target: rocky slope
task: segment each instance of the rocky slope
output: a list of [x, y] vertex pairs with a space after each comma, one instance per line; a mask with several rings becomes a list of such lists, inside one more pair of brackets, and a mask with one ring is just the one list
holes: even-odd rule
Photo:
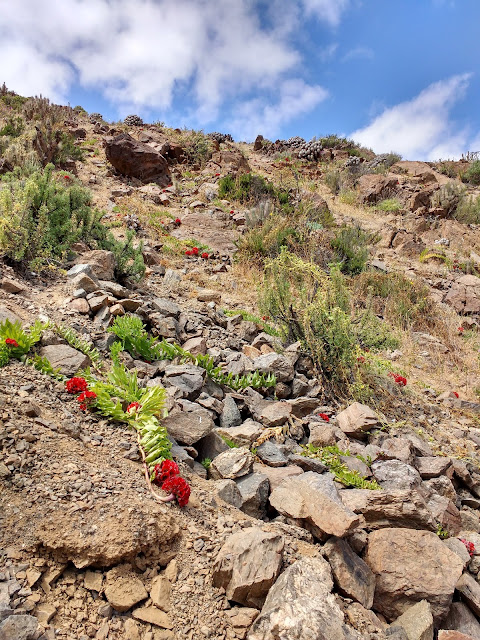
[[[0, 317], [31, 325], [38, 317], [72, 328], [107, 360], [113, 337], [106, 329], [126, 312], [138, 315], [152, 334], [180, 344], [191, 354], [209, 354], [225, 372], [241, 376], [255, 371], [276, 376], [276, 388], [236, 389], [214, 383], [197, 363], [162, 360], [147, 362], [123, 353], [123, 361], [147, 387], [162, 385], [167, 391], [165, 426], [173, 442], [172, 454], [193, 491], [187, 508], [157, 502], [145, 481], [136, 434], [123, 425], [80, 410], [76, 399], [57, 381], [14, 359], [0, 371], [1, 406], [0, 453], [1, 508], [0, 638], [216, 639], [427, 639], [451, 640], [480, 639], [480, 474], [478, 464], [479, 431], [477, 419], [475, 349], [458, 328], [474, 333], [480, 306], [480, 278], [417, 259], [424, 249], [441, 245], [447, 257], [476, 245], [478, 230], [432, 211], [431, 196], [449, 179], [423, 163], [398, 162], [384, 175], [363, 175], [356, 184], [359, 200], [370, 203], [395, 194], [405, 207], [395, 214], [344, 203], [323, 185], [324, 163], [348, 160], [338, 149], [310, 157], [297, 171], [327, 203], [338, 223], [354, 221], [383, 237], [370, 256], [374, 268], [422, 277], [441, 306], [449, 332], [440, 337], [415, 331], [390, 358], [409, 375], [405, 391], [394, 388], [388, 410], [329, 395], [299, 343], [283, 345], [258, 323], [223, 310], [255, 309], [255, 288], [246, 266], [231, 265], [237, 239], [248, 230], [248, 210], [236, 202], [218, 201], [219, 178], [251, 169], [281, 184], [292, 176], [288, 161], [276, 159], [266, 145], [246, 146], [219, 139], [205, 164], [183, 166], [188, 148], [178, 134], [147, 126], [115, 129], [79, 116], [69, 127], [89, 154], [69, 169], [92, 189], [95, 204], [107, 211], [104, 219], [120, 238], [129, 226], [137, 226], [148, 271], [139, 285], [115, 282], [113, 254], [78, 244], [64, 272], [36, 275], [1, 264]], [[89, 357], [53, 330], [45, 331], [37, 350], [68, 378], [89, 364]], [[308, 444], [330, 453], [330, 457], [302, 456]], [[204, 245], [209, 258], [185, 254], [189, 247]], [[153, 223], [161, 217], [160, 234]]]

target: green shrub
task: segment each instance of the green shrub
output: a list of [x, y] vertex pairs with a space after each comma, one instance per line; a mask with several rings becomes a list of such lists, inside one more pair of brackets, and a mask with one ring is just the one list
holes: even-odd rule
[[342, 273], [353, 275], [360, 273], [365, 269], [369, 256], [369, 245], [373, 243], [378, 242], [379, 238], [376, 234], [366, 232], [359, 227], [349, 227], [345, 226], [340, 229], [332, 240], [331, 245], [335, 251]]
[[4, 126], [0, 131], [0, 136], [9, 136], [15, 138], [21, 135], [24, 129], [25, 125], [23, 118], [18, 116], [14, 117], [9, 117], [6, 124]]
[[325, 183], [330, 190], [336, 196], [340, 191], [342, 187], [342, 173], [337, 169], [333, 169], [326, 172], [324, 179]]
[[[337, 445], [329, 446], [318, 448], [311, 445], [306, 445], [301, 455], [306, 457], [319, 459], [322, 463], [326, 465], [335, 476], [335, 480], [347, 487], [352, 487], [360, 489], [376, 490], [380, 490], [383, 488], [374, 480], [369, 481], [356, 470], [350, 470], [342, 458], [351, 456], [350, 452], [340, 450]], [[365, 462], [361, 455], [355, 457]]]
[[357, 193], [352, 189], [342, 189], [339, 193], [339, 198], [342, 203], [348, 204], [352, 205], [357, 203]]
[[375, 205], [377, 209], [386, 212], [395, 212], [401, 210], [403, 207], [401, 203], [398, 199], [394, 198], [389, 198], [391, 199], [386, 199], [381, 201]]
[[475, 185], [480, 185], [480, 160], [475, 160], [477, 161], [472, 162], [469, 167], [461, 176], [462, 181]]
[[457, 208], [465, 196], [465, 188], [452, 182], [446, 184], [434, 193], [431, 199], [432, 205], [434, 207], [445, 209], [446, 213], [446, 217], [454, 217]]
[[225, 199], [236, 200], [242, 203], [248, 203], [255, 204], [267, 198], [275, 199], [277, 194], [273, 185], [260, 176], [250, 173], [238, 175], [236, 179], [229, 175], [220, 179], [219, 184], [219, 199]]
[[454, 218], [460, 222], [468, 224], [480, 224], [480, 196], [475, 197], [466, 195], [460, 201], [454, 214]]

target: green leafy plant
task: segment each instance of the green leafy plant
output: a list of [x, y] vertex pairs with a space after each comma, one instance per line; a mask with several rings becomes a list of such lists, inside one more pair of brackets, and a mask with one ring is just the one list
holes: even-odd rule
[[206, 458], [202, 460], [201, 463], [204, 468], [208, 470], [210, 467], [212, 461], [210, 458]]
[[336, 480], [345, 486], [362, 489], [377, 490], [383, 489], [375, 480], [368, 480], [357, 471], [350, 470], [346, 464], [340, 458], [351, 454], [347, 451], [341, 451], [336, 445], [319, 448], [307, 444], [303, 449], [302, 456], [319, 459], [324, 464], [325, 464], [334, 475]]
[[12, 323], [7, 317], [0, 325], [0, 366], [5, 366], [11, 358], [20, 359], [27, 354], [34, 345], [40, 340], [42, 332], [47, 325], [37, 320], [34, 325], [24, 330], [19, 321]]
[[382, 211], [387, 212], [395, 212], [399, 211], [403, 208], [401, 203], [398, 199], [394, 198], [390, 198], [381, 201], [374, 206]]
[[449, 531], [443, 528], [441, 524], [438, 524], [437, 527], [436, 533], [439, 538], [442, 539], [447, 539], [451, 536], [450, 535]]
[[467, 182], [474, 185], [480, 185], [480, 160], [475, 160], [477, 161], [472, 162], [469, 167], [461, 176], [462, 181]]
[[378, 242], [379, 238], [376, 234], [366, 232], [359, 227], [351, 227], [345, 226], [340, 229], [332, 240], [331, 245], [335, 251], [339, 262], [341, 271], [347, 274], [354, 275], [359, 273], [365, 269], [369, 256], [369, 245]]
[[62, 382], [66, 380], [66, 376], [60, 373], [60, 369], [58, 368], [54, 369], [49, 360], [45, 357], [43, 357], [38, 354], [34, 354], [32, 358], [27, 358], [25, 361], [26, 364], [30, 364], [36, 369], [45, 375], [47, 375], [58, 381]]
[[89, 357], [92, 363], [97, 368], [101, 362], [101, 354], [92, 344], [77, 334], [73, 329], [57, 323], [58, 324], [53, 325], [53, 329], [56, 333], [67, 341], [69, 345], [78, 350]]
[[229, 448], [237, 448], [240, 446], [232, 440], [224, 436], [221, 436], [222, 439]]

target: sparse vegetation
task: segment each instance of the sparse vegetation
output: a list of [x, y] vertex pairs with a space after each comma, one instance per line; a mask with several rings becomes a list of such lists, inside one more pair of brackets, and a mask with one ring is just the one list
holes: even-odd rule
[[[347, 487], [352, 487], [360, 489], [380, 490], [383, 488], [374, 480], [368, 480], [357, 471], [350, 470], [347, 465], [342, 459], [342, 457], [350, 457], [350, 452], [340, 450], [336, 445], [319, 448], [314, 447], [311, 445], [307, 445], [302, 452], [302, 456], [318, 459], [329, 468], [330, 471], [335, 475], [335, 479]], [[363, 461], [362, 456], [355, 456]]]
[[387, 213], [392, 212], [396, 212], [402, 209], [403, 207], [400, 201], [396, 198], [390, 198], [381, 201], [375, 205], [377, 209]]
[[335, 252], [342, 273], [353, 275], [360, 273], [365, 269], [369, 256], [369, 245], [378, 242], [379, 238], [377, 235], [366, 232], [359, 227], [351, 227], [345, 226], [335, 233], [335, 237], [331, 240], [331, 245]]
[[476, 160], [471, 163], [469, 167], [465, 172], [461, 174], [461, 178], [463, 182], [466, 182], [473, 185], [480, 185], [480, 160]]

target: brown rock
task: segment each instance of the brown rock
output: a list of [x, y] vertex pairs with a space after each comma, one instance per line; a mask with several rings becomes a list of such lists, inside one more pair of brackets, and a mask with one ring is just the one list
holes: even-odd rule
[[0, 305], [0, 323], [1, 323], [8, 319], [11, 323], [20, 322], [18, 323], [22, 324], [22, 319], [5, 306], [4, 305]]
[[212, 431], [214, 424], [209, 411], [199, 407], [197, 410], [186, 412], [175, 409], [165, 418], [163, 419], [162, 423], [166, 428], [169, 434], [177, 441], [187, 445], [193, 445]]
[[246, 447], [236, 447], [219, 454], [212, 462], [209, 469], [209, 473], [213, 479], [232, 479], [241, 477], [247, 475], [251, 471], [253, 464], [253, 456]]
[[105, 250], [94, 250], [83, 254], [81, 258], [81, 262], [91, 265], [94, 274], [98, 279], [108, 281], [114, 280], [115, 258], [113, 252]]
[[81, 314], [89, 314], [90, 310], [89, 304], [85, 298], [78, 298], [71, 301], [68, 305], [69, 309], [76, 311]]
[[171, 604], [170, 600], [171, 594], [171, 581], [164, 575], [159, 575], [153, 579], [150, 593], [150, 597], [155, 605], [156, 606], [166, 612], [170, 612]]
[[103, 573], [87, 570], [84, 577], [84, 587], [89, 590], [100, 592], [102, 590], [103, 580]]
[[451, 466], [451, 462], [450, 458], [444, 457], [439, 457], [430, 456], [426, 457], [418, 457], [415, 461], [415, 465], [423, 480], [435, 478], [446, 473], [447, 469]]
[[74, 376], [78, 371], [90, 365], [89, 357], [67, 345], [61, 345], [50, 345], [41, 348], [40, 355], [47, 358], [54, 369], [58, 368], [63, 375], [70, 377]]
[[323, 550], [328, 560], [331, 567], [335, 583], [340, 593], [359, 602], [367, 609], [371, 609], [373, 603], [376, 581], [375, 576], [368, 566], [352, 549], [347, 542], [339, 538], [332, 538], [324, 545]]
[[480, 615], [480, 586], [476, 580], [469, 574], [465, 572], [461, 577], [456, 586], [456, 590], [461, 594], [462, 598], [468, 605], [471, 611], [478, 616]]
[[474, 636], [464, 634], [458, 631], [450, 630], [440, 630], [438, 633], [438, 640], [477, 640]]
[[208, 302], [212, 301], [216, 303], [220, 303], [221, 299], [221, 293], [216, 291], [205, 289], [200, 289], [197, 293], [197, 300], [204, 302]]
[[253, 471], [267, 476], [272, 491], [279, 486], [280, 486], [283, 481], [288, 478], [300, 475], [305, 472], [301, 468], [295, 465], [290, 465], [283, 467], [273, 467], [258, 463], [254, 463], [253, 467]]
[[291, 415], [292, 411], [292, 407], [288, 402], [272, 402], [267, 404], [260, 414], [260, 420], [268, 427], [273, 427], [282, 425], [286, 423]]
[[147, 598], [148, 594], [142, 582], [135, 573], [131, 570], [130, 565], [121, 565], [109, 571], [106, 575], [106, 585], [104, 593], [108, 601], [115, 610], [121, 612], [125, 612], [136, 604]]
[[340, 429], [348, 436], [356, 438], [362, 438], [366, 437], [366, 432], [379, 424], [378, 418], [375, 412], [367, 406], [357, 402], [355, 402], [337, 415], [337, 422]]
[[167, 162], [161, 154], [146, 144], [136, 141], [129, 134], [123, 133], [111, 138], [105, 139], [105, 152], [107, 160], [121, 173], [125, 175], [135, 177], [147, 183], [154, 182], [162, 186], [167, 186], [171, 181], [171, 176]]
[[1, 281], [0, 285], [2, 289], [8, 293], [13, 293], [11, 294], [19, 293], [25, 290], [25, 286], [16, 280], [10, 278], [4, 277]]
[[213, 569], [213, 586], [224, 588], [228, 599], [243, 605], [258, 608], [262, 606], [269, 589], [276, 579], [280, 572], [284, 546], [283, 536], [271, 533], [267, 533], [256, 527], [251, 527], [229, 537], [221, 549], [218, 556]]
[[320, 474], [310, 471], [300, 475], [286, 480], [270, 494], [270, 504], [283, 515], [304, 521], [305, 526], [321, 539], [329, 535], [342, 537], [359, 525], [360, 519], [342, 503], [331, 474]]
[[149, 623], [164, 629], [173, 629], [173, 622], [168, 614], [153, 606], [146, 606], [135, 609], [132, 614], [134, 618], [143, 622]]
[[195, 355], [205, 355], [207, 351], [207, 344], [205, 338], [201, 337], [197, 337], [195, 338], [191, 338], [185, 342], [182, 346], [183, 349]]
[[460, 602], [454, 602], [451, 607], [447, 617], [444, 621], [442, 625], [443, 628], [462, 633], [473, 638], [475, 640], [480, 640], [480, 624], [477, 619], [467, 606]]
[[424, 599], [430, 603], [434, 620], [437, 622], [446, 616], [451, 605], [454, 589], [463, 570], [463, 562], [458, 556], [444, 545], [435, 533], [408, 529], [392, 529], [375, 531], [369, 535], [368, 545], [365, 560], [377, 577], [374, 602], [374, 608], [391, 621], [406, 611], [409, 606]]
[[207, 168], [219, 170], [217, 169], [220, 168], [222, 172], [235, 175], [238, 173], [247, 173], [251, 171], [248, 162], [242, 153], [238, 149], [231, 148], [231, 149], [219, 151], [213, 154], [210, 162], [208, 163]]
[[309, 423], [310, 434], [308, 442], [315, 447], [323, 447], [333, 445], [336, 443], [335, 431], [333, 427], [325, 423]]
[[359, 193], [359, 198], [362, 203], [375, 203], [383, 199], [391, 197], [393, 192], [397, 189], [397, 177], [386, 177], [376, 174], [365, 174], [359, 178], [357, 185]]

